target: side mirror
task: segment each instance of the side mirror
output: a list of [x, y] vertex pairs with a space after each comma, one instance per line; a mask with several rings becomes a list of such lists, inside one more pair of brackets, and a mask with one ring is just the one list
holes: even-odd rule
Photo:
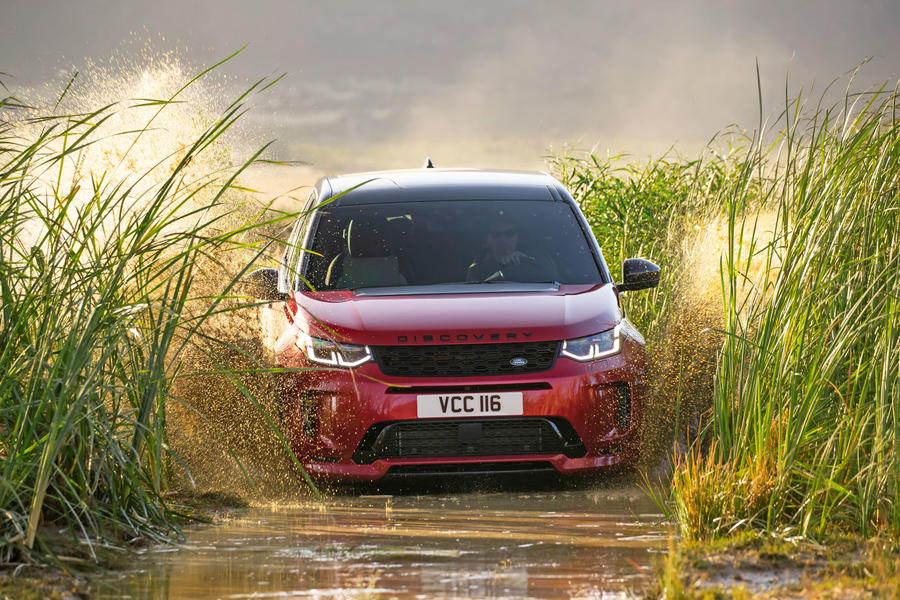
[[274, 268], [261, 268], [252, 272], [243, 278], [243, 282], [248, 285], [249, 289], [252, 294], [260, 299], [270, 301], [284, 301], [288, 299], [289, 295], [278, 291], [278, 270]]
[[631, 291], [655, 287], [659, 284], [661, 268], [649, 260], [638, 258], [630, 258], [623, 261], [622, 268], [622, 272], [623, 282], [615, 284], [619, 291]]

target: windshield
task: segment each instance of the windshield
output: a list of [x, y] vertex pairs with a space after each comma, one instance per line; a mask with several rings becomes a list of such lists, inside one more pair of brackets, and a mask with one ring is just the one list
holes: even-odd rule
[[438, 201], [326, 207], [319, 211], [319, 216], [306, 258], [305, 280], [313, 290], [337, 290], [395, 286], [432, 285], [467, 282], [522, 282], [597, 283], [603, 281], [596, 259], [571, 207], [563, 202], [491, 201]]

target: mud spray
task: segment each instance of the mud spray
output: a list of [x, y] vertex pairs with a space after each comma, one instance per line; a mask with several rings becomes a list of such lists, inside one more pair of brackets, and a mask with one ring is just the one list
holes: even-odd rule
[[737, 306], [746, 306], [763, 300], [769, 282], [778, 265], [766, 264], [764, 248], [775, 241], [776, 215], [771, 212], [751, 212], [748, 217], [736, 224], [732, 238], [727, 218], [718, 215], [702, 218], [682, 236], [680, 245], [672, 254], [676, 257], [668, 275], [677, 279], [667, 317], [659, 339], [653, 340], [650, 358], [651, 388], [645, 413], [645, 427], [642, 445], [642, 465], [655, 478], [665, 478], [669, 472], [672, 454], [682, 454], [697, 438], [711, 411], [718, 354], [723, 342], [729, 292], [723, 282], [726, 257], [730, 250], [737, 258], [736, 263], [744, 265], [741, 283], [734, 293]]
[[[215, 71], [186, 86], [199, 71], [175, 57], [146, 50], [138, 60], [115, 57], [102, 64], [91, 64], [76, 76], [32, 89], [13, 89], [13, 94], [35, 108], [15, 116], [16, 136], [23, 141], [35, 138], [46, 124], [32, 119], [51, 115], [75, 120], [111, 104], [116, 107], [97, 130], [98, 142], [81, 150], [58, 172], [41, 174], [38, 185], [75, 191], [74, 212], [89, 206], [97, 182], [110, 191], [117, 185], [130, 190], [122, 211], [138, 213], [170, 175], [190, 147], [243, 89]], [[305, 494], [305, 485], [260, 411], [222, 371], [229, 370], [279, 424], [279, 376], [265, 370], [273, 366], [264, 349], [271, 332], [263, 331], [258, 308], [240, 308], [254, 300], [235, 296], [222, 302], [219, 312], [204, 322], [198, 335], [176, 355], [168, 356], [172, 376], [166, 419], [174, 488], [198, 491], [224, 491], [255, 499]], [[228, 229], [268, 215], [264, 209], [275, 201], [280, 211], [295, 212], [301, 204], [294, 195], [315, 176], [309, 169], [293, 170], [268, 166], [249, 169], [216, 209], [222, 212], [217, 228]], [[190, 227], [191, 212], [207, 205], [231, 173], [262, 145], [263, 139], [239, 125], [210, 148], [193, 159], [180, 183], [182, 197], [195, 194], [189, 202], [178, 209]], [[200, 315], [258, 252], [254, 250], [214, 250], [197, 265], [191, 289], [193, 298], [189, 311]], [[285, 236], [279, 225], [255, 229], [239, 241], [249, 244]], [[23, 247], [32, 247], [40, 232], [40, 219], [35, 218], [20, 236]], [[257, 260], [259, 266], [270, 264], [280, 249], [272, 245], [268, 254]], [[98, 236], [109, 235], [123, 215], [109, 219]], [[56, 153], [68, 142], [60, 140]]]

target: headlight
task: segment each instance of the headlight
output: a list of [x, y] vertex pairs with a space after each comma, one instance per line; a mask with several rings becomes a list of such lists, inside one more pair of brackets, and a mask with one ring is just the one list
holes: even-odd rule
[[567, 357], [580, 362], [588, 362], [616, 354], [621, 350], [620, 324], [616, 328], [589, 336], [572, 340], [567, 340], [563, 342], [560, 354]]
[[313, 337], [300, 332], [296, 341], [297, 346], [304, 350], [308, 358], [315, 363], [332, 366], [347, 367], [356, 367], [374, 359], [368, 346], [363, 346], [329, 341]]

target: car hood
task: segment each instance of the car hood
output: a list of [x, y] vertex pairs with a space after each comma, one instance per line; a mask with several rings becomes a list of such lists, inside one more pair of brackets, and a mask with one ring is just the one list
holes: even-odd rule
[[373, 345], [473, 343], [561, 340], [580, 337], [613, 328], [621, 318], [616, 291], [612, 284], [598, 285], [563, 285], [554, 291], [432, 295], [357, 296], [350, 292], [314, 292], [294, 293], [288, 306], [298, 327], [314, 335], [351, 343]]

